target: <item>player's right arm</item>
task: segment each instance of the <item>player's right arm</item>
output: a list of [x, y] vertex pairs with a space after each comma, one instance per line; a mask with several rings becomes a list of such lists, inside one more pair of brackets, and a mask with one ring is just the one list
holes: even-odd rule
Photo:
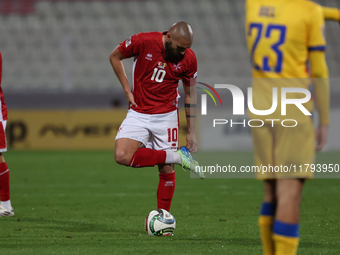
[[336, 8], [324, 7], [322, 7], [324, 18], [326, 20], [331, 20], [340, 22], [340, 10]]
[[325, 58], [325, 52], [315, 51], [314, 52], [310, 52], [309, 57], [311, 69], [311, 76], [312, 78], [315, 97], [315, 101], [316, 105], [319, 115], [319, 125], [316, 131], [316, 137], [317, 143], [316, 150], [318, 151], [322, 149], [326, 143], [327, 139], [329, 122], [330, 94], [328, 74], [328, 69]]
[[134, 97], [131, 91], [126, 74], [122, 60], [126, 58], [125, 57], [118, 48], [121, 46], [117, 46], [110, 55], [110, 62], [114, 71], [122, 86], [127, 100], [128, 106], [129, 108], [131, 103], [134, 107], [138, 107], [134, 100]]
[[122, 61], [122, 60], [126, 58], [137, 57], [143, 48], [143, 35], [141, 32], [140, 34], [134, 35], [127, 39], [123, 42], [119, 44], [114, 51], [110, 54], [110, 62], [114, 71], [120, 82], [124, 90], [128, 104], [129, 108], [131, 103], [135, 108], [137, 105], [135, 102], [134, 97], [129, 85], [128, 81]]
[[316, 150], [321, 150], [326, 143], [327, 139], [329, 122], [330, 97], [329, 84], [329, 79], [328, 68], [326, 62], [325, 53], [326, 43], [323, 32], [324, 28], [324, 22], [323, 9], [318, 6], [310, 13], [309, 35], [308, 44], [310, 66], [311, 68], [311, 74], [313, 85], [314, 90], [316, 107], [318, 111], [319, 115], [319, 125], [316, 131], [316, 137], [317, 141]]

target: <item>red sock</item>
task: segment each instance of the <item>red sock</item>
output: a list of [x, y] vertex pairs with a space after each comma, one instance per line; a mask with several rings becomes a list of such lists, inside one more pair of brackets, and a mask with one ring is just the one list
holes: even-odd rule
[[129, 164], [129, 166], [136, 167], [151, 167], [160, 164], [165, 164], [166, 156], [166, 152], [164, 151], [158, 151], [147, 148], [139, 148], [133, 156]]
[[168, 174], [163, 173], [159, 173], [159, 183], [157, 193], [157, 197], [158, 209], [164, 209], [168, 211], [170, 211], [171, 204], [175, 188], [175, 172]]
[[5, 163], [7, 162], [2, 162], [4, 163], [0, 163], [0, 200], [2, 201], [6, 201], [10, 200], [10, 176], [7, 164]]

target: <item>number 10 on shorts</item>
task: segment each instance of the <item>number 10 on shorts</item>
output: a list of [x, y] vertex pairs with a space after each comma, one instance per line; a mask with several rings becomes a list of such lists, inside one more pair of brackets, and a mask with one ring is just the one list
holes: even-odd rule
[[171, 128], [167, 129], [168, 133], [168, 142], [177, 142], [178, 138], [178, 130], [177, 128], [169, 129]]

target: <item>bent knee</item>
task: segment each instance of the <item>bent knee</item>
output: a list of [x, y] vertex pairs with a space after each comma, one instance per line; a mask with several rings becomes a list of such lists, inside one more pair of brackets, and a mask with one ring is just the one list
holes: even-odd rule
[[118, 150], [120, 149], [116, 150], [115, 149], [114, 158], [116, 162], [117, 163], [121, 165], [125, 165], [128, 166], [131, 160], [131, 155], [125, 151], [123, 150]]

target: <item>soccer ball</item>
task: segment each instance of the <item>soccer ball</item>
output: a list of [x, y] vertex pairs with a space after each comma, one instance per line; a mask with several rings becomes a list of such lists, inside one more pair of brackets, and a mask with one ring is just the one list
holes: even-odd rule
[[145, 225], [147, 233], [152, 236], [168, 236], [173, 235], [173, 232], [176, 226], [176, 221], [173, 215], [169, 212], [163, 209], [158, 209], [150, 212], [145, 221]]

